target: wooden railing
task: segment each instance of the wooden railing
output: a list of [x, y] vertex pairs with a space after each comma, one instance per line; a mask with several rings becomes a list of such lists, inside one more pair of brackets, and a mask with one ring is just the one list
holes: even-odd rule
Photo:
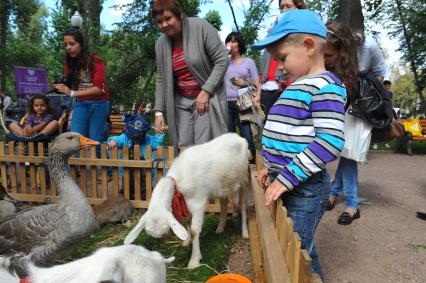
[[[141, 148], [137, 145], [131, 150], [125, 146], [121, 151], [116, 149], [107, 151], [106, 145], [101, 145], [100, 158], [96, 157], [96, 149], [93, 147], [87, 150], [81, 150], [79, 158], [73, 157], [69, 159], [70, 169], [70, 174], [76, 181], [89, 200], [91, 204], [98, 204], [112, 196], [117, 196], [121, 190], [125, 198], [129, 199], [136, 208], [147, 208], [152, 194], [152, 189], [157, 180], [164, 175], [174, 159], [174, 147], [160, 147], [153, 153], [150, 147], [146, 147], [146, 160], [141, 160]], [[19, 143], [11, 142], [7, 144], [0, 142], [0, 171], [1, 183], [14, 198], [22, 201], [40, 203], [46, 203], [55, 202], [57, 197], [56, 185], [50, 179], [47, 164], [47, 154], [50, 144], [36, 143]], [[208, 204], [207, 212], [220, 212], [220, 204], [217, 200]], [[131, 192], [131, 180], [135, 189]], [[108, 174], [109, 166], [112, 172]], [[123, 175], [119, 173], [122, 167]], [[151, 161], [153, 154], [155, 160]]]
[[251, 170], [251, 186], [253, 193], [253, 198], [256, 211], [249, 214], [250, 241], [253, 263], [253, 267], [254, 283], [266, 282], [271, 283], [289, 283], [316, 282], [321, 282], [319, 275], [311, 273], [311, 259], [307, 251], [301, 248], [301, 241], [298, 233], [293, 231], [293, 221], [287, 216], [287, 212], [280, 199], [267, 209], [264, 204], [264, 191], [258, 184], [256, 178], [258, 169], [252, 165]]

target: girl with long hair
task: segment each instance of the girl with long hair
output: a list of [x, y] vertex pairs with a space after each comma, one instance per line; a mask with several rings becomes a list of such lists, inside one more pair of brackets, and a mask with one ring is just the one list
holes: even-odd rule
[[[357, 93], [358, 60], [357, 57], [357, 47], [351, 29], [343, 23], [335, 21], [327, 24], [328, 31], [326, 42], [326, 47], [324, 55], [325, 59], [325, 65], [328, 70], [333, 72], [342, 80], [346, 87], [348, 100], [345, 109], [346, 111], [353, 101]], [[332, 186], [331, 194], [329, 198], [328, 210], [332, 210], [336, 204], [336, 200], [342, 190], [345, 196], [345, 209], [338, 219], [338, 224], [347, 225], [352, 223], [352, 221], [360, 217], [358, 193], [358, 178], [357, 161], [352, 160], [341, 156]]]
[[72, 27], [64, 33], [64, 45], [65, 51], [64, 74], [68, 84], [58, 84], [54, 86], [58, 91], [75, 99], [72, 116], [71, 131], [77, 132], [94, 140], [101, 141], [104, 130], [104, 125], [107, 120], [109, 113], [109, 99], [106, 80], [106, 67], [104, 62], [100, 56], [89, 51], [88, 42], [84, 35], [78, 27]]

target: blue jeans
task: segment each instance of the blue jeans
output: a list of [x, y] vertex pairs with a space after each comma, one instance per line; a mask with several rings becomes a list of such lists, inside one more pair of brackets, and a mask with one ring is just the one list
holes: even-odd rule
[[109, 115], [109, 106], [110, 102], [107, 100], [88, 100], [80, 101], [76, 100], [73, 109], [71, 131], [79, 133], [87, 137], [96, 141], [102, 142], [102, 138], [104, 135], [104, 127]]
[[[314, 242], [314, 237], [316, 229], [320, 221], [326, 210], [328, 202], [328, 198], [330, 193], [330, 180], [327, 171], [324, 169], [323, 171], [311, 176], [308, 180], [292, 190], [292, 191], [282, 194], [281, 197], [287, 210], [288, 216], [292, 219], [294, 231], [298, 233], [301, 239], [301, 245], [302, 249], [306, 249], [312, 258], [312, 271], [319, 274], [322, 279], [323, 275], [321, 268], [319, 259]], [[270, 175], [271, 182], [275, 177]]]
[[343, 190], [345, 197], [345, 207], [357, 209], [359, 208], [358, 189], [358, 177], [357, 162], [353, 160], [348, 159], [341, 157], [339, 162], [334, 181], [332, 183], [332, 188], [331, 195], [336, 198], [337, 198], [342, 190]]
[[239, 121], [239, 111], [236, 106], [236, 101], [228, 101], [228, 131], [231, 132], [235, 133], [236, 131], [236, 126], [238, 126], [240, 134], [240, 135], [246, 139], [248, 143], [248, 147], [253, 157], [253, 162], [255, 159], [255, 146], [251, 129], [250, 123], [248, 122], [243, 122], [243, 123]]

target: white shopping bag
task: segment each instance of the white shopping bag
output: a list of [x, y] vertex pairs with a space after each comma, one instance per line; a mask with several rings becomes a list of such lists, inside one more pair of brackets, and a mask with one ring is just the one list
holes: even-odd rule
[[345, 142], [344, 147], [341, 153], [341, 156], [358, 162], [362, 162], [366, 161], [371, 139], [371, 134], [372, 126], [368, 123], [361, 119], [352, 115], [346, 112], [345, 117], [344, 134], [345, 138]]

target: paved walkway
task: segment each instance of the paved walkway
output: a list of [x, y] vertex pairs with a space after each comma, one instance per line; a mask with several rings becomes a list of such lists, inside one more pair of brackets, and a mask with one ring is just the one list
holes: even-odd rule
[[[338, 204], [333, 211], [327, 212], [319, 226], [316, 240], [325, 277], [325, 282], [365, 283], [416, 282], [426, 283], [426, 221], [416, 218], [416, 211], [426, 211], [426, 157], [422, 155], [407, 155], [373, 151], [369, 155], [369, 162], [359, 166], [359, 195], [367, 199], [367, 205], [361, 206], [361, 218], [355, 221], [350, 226], [341, 226], [336, 223], [338, 217], [343, 211], [343, 198], [339, 200]], [[337, 161], [329, 165], [329, 172], [333, 179]]]

